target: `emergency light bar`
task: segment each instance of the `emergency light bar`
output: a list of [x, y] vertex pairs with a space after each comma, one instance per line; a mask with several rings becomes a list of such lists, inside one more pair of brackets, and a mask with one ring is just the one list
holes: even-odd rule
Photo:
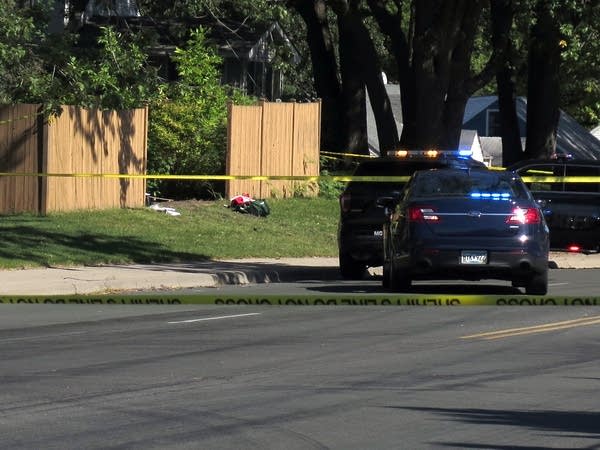
[[510, 193], [503, 192], [499, 193], [495, 192], [487, 193], [489, 192], [472, 192], [471, 194], [470, 192], [470, 197], [474, 199], [480, 199], [503, 200], [510, 200], [511, 195], [510, 194]]
[[387, 156], [401, 158], [422, 157], [431, 158], [435, 158], [443, 156], [447, 156], [468, 157], [472, 156], [472, 150], [431, 150], [393, 150], [387, 152]]

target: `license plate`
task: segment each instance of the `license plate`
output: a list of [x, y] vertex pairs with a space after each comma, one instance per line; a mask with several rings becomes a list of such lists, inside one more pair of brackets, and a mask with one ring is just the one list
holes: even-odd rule
[[461, 264], [478, 265], [487, 264], [487, 251], [473, 250], [467, 250], [461, 252], [461, 261], [460, 259]]

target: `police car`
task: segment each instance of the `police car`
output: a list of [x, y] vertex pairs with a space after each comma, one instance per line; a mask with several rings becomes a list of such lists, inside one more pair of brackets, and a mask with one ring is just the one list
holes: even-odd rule
[[408, 291], [413, 280], [468, 280], [497, 279], [511, 281], [514, 287], [524, 287], [527, 295], [546, 295], [548, 288], [549, 231], [539, 206], [519, 176], [515, 172], [468, 169], [443, 168], [432, 170], [417, 171], [410, 179], [401, 197], [384, 197], [377, 200], [391, 219], [384, 224], [384, 241], [383, 286], [398, 292]]
[[[337, 233], [339, 257], [339, 265], [341, 276], [346, 279], [359, 279], [363, 277], [368, 267], [382, 266], [383, 261], [383, 224], [386, 219], [383, 209], [377, 205], [377, 198], [399, 194], [409, 177], [417, 170], [448, 167], [461, 168], [486, 168], [485, 164], [472, 158], [470, 151], [404, 150], [389, 152], [385, 157], [370, 158], [359, 164], [353, 175], [362, 179], [349, 182], [339, 198], [340, 214]], [[379, 177], [403, 177], [403, 180], [383, 181], [372, 181]]]
[[542, 209], [547, 223], [550, 229], [550, 244], [552, 249], [575, 252], [598, 252], [600, 248], [600, 161], [573, 159], [568, 156], [556, 157], [544, 160], [538, 159], [521, 161], [506, 169], [515, 172], [524, 178], [528, 187]]

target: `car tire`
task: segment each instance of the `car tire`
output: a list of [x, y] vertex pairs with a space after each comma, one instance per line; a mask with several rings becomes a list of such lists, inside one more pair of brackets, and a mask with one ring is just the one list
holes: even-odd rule
[[383, 288], [387, 288], [386, 289], [390, 287], [390, 281], [391, 277], [390, 270], [390, 265], [389, 261], [385, 260], [384, 259], [383, 265], [382, 284]]
[[339, 258], [339, 265], [341, 276], [345, 279], [360, 279], [364, 278], [366, 272], [367, 266], [363, 263], [356, 260], [351, 256], [344, 253], [340, 253]]
[[525, 291], [527, 295], [546, 295], [548, 290], [548, 271], [546, 270], [541, 273], [534, 274], [528, 281], [525, 287]]
[[389, 285], [392, 291], [397, 292], [404, 292], [410, 289], [412, 283], [411, 279], [405, 271], [399, 268], [395, 262], [393, 256], [390, 260], [390, 274]]

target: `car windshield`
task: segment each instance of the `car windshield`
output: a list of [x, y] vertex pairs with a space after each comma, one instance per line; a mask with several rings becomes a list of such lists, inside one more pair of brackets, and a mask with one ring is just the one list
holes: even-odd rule
[[414, 197], [462, 196], [472, 196], [508, 198], [522, 197], [523, 192], [516, 180], [510, 173], [476, 170], [429, 170], [418, 172], [415, 178], [411, 190]]

